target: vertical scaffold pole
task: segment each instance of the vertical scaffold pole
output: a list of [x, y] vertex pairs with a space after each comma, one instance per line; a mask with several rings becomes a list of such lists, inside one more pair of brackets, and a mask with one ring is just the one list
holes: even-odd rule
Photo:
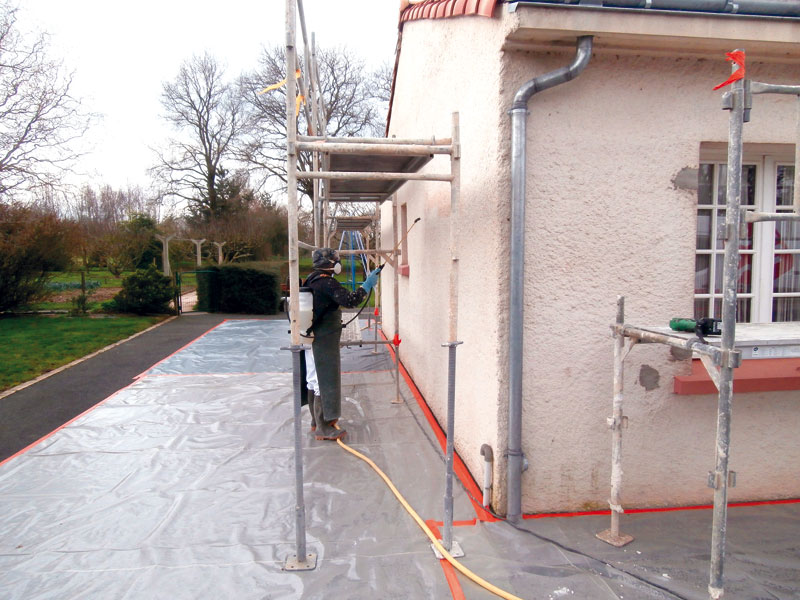
[[444, 516], [442, 545], [454, 558], [465, 555], [458, 544], [453, 539], [452, 533], [453, 521], [453, 487], [454, 453], [455, 402], [456, 362], [456, 349], [463, 342], [457, 341], [458, 331], [458, 227], [458, 200], [460, 189], [460, 154], [459, 138], [460, 130], [458, 113], [452, 113], [452, 145], [450, 154], [452, 179], [451, 183], [450, 228], [450, 248], [451, 260], [449, 294], [449, 342], [442, 345], [448, 348], [448, 393], [447, 416], [446, 467], [444, 505]]
[[634, 537], [624, 534], [620, 534], [619, 526], [621, 513], [624, 512], [621, 505], [622, 463], [622, 431], [625, 421], [623, 413], [624, 363], [624, 351], [625, 337], [619, 329], [624, 325], [624, 296], [618, 296], [617, 301], [616, 326], [618, 326], [614, 333], [614, 371], [612, 416], [608, 421], [612, 434], [611, 473], [611, 491], [609, 503], [611, 510], [611, 521], [610, 528], [595, 534], [599, 539], [617, 547], [621, 547], [632, 541]]
[[296, 81], [294, 75], [297, 61], [295, 39], [297, 0], [286, 0], [286, 53], [287, 67], [286, 71], [287, 135], [287, 185], [290, 289], [291, 349], [293, 358], [294, 450], [296, 494], [295, 512], [296, 542], [296, 553], [287, 557], [283, 570], [313, 570], [316, 566], [316, 554], [306, 552], [305, 523], [305, 510], [303, 492], [303, 475], [300, 408], [301, 400], [301, 364], [300, 354], [303, 350], [300, 340], [297, 318], [299, 311], [298, 215], [296, 138], [297, 134], [295, 109]]
[[742, 137], [745, 109], [745, 79], [733, 82], [729, 95], [730, 102], [725, 108], [730, 109], [727, 176], [726, 220], [726, 238], [724, 258], [724, 292], [722, 308], [721, 362], [715, 451], [716, 459], [715, 469], [708, 480], [714, 491], [709, 589], [710, 598], [716, 600], [723, 595], [723, 574], [727, 518], [727, 496], [729, 484], [729, 460], [735, 336], [738, 279], [739, 275], [739, 237], [741, 214]]
[[[374, 334], [374, 344], [372, 354], [378, 354], [379, 324], [379, 316], [381, 309], [382, 291], [383, 287], [380, 279], [375, 288], [375, 295]], [[374, 244], [376, 250], [382, 247], [382, 236], [380, 224], [380, 203], [375, 203], [375, 216], [373, 221], [374, 233]], [[376, 252], [375, 257], [376, 268], [381, 261], [381, 257]]]
[[398, 228], [400, 223], [399, 214], [399, 207], [396, 194], [392, 196], [392, 213], [393, 225], [392, 230], [394, 249], [393, 256], [394, 264], [393, 275], [394, 287], [393, 291], [394, 295], [394, 339], [399, 342], [394, 345], [395, 351], [395, 377], [396, 389], [395, 396], [391, 403], [402, 403], [402, 398], [400, 394], [400, 372], [399, 368], [400, 362], [399, 337], [399, 275], [400, 257], [398, 249], [398, 241], [399, 237]]

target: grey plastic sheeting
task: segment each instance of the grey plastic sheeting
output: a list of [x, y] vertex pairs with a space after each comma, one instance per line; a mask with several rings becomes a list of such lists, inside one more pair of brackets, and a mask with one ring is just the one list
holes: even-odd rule
[[[291, 352], [284, 349], [292, 344], [288, 332], [289, 324], [282, 320], [228, 320], [174, 355], [158, 364], [146, 373], [152, 375], [210, 373], [239, 373], [292, 372]], [[376, 351], [373, 345], [342, 347], [342, 372], [390, 370], [394, 367], [388, 352], [380, 346]], [[372, 331], [364, 331], [364, 340], [374, 339]], [[362, 326], [366, 327], [368, 321], [362, 320]]]
[[[306, 572], [285, 572], [281, 566], [295, 551], [292, 380], [281, 346], [289, 344], [284, 322], [229, 320], [155, 367], [131, 385], [21, 455], [0, 466], [0, 597], [5, 599], [134, 598], [194, 599], [201, 598], [452, 598], [443, 570], [427, 539], [370, 467], [330, 442], [318, 442], [307, 436], [308, 414], [303, 410], [305, 493], [308, 551], [318, 553], [317, 568]], [[610, 548], [592, 536], [607, 525], [607, 517], [525, 520], [522, 532], [502, 522], [457, 526], [453, 535], [466, 552], [463, 564], [494, 584], [523, 598], [705, 598], [710, 511], [692, 511], [668, 522], [658, 515], [626, 515], [623, 520], [638, 540], [624, 549]], [[404, 404], [391, 404], [396, 389], [392, 370], [354, 370], [343, 375], [343, 425], [348, 431], [347, 442], [379, 463], [423, 519], [442, 520], [444, 469], [441, 452], [418, 406], [403, 383]], [[798, 598], [797, 506], [764, 507], [777, 521], [751, 561], [741, 532], [728, 534], [740, 544], [734, 547], [733, 587], [745, 598]], [[476, 514], [463, 487], [455, 486], [455, 520], [473, 520]], [[459, 575], [466, 599], [496, 597]], [[753, 521], [745, 532], [764, 532]], [[366, 346], [352, 353], [374, 356]], [[688, 533], [680, 522], [694, 518]]]

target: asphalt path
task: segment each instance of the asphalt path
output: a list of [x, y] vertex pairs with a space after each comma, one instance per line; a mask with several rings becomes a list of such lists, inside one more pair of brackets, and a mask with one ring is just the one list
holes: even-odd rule
[[133, 382], [137, 376], [229, 318], [266, 318], [261, 316], [229, 315], [202, 313], [187, 313], [106, 351], [0, 399], [0, 462], [30, 445]]

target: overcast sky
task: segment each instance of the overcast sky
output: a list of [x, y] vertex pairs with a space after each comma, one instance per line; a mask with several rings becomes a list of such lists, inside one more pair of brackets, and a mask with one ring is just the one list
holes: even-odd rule
[[[226, 66], [226, 73], [232, 78], [244, 71], [255, 68], [261, 47], [285, 43], [285, 0], [139, 0], [135, 2], [121, 2], [117, 0], [26, 0], [19, 3], [18, 26], [21, 31], [44, 31], [51, 35], [51, 56], [61, 58], [68, 70], [74, 71], [74, 94], [83, 99], [88, 110], [102, 114], [102, 119], [93, 129], [86, 140], [94, 149], [83, 165], [89, 176], [80, 178], [94, 184], [107, 183], [122, 189], [129, 184], [147, 186], [150, 180], [145, 171], [155, 160], [150, 148], [159, 145], [170, 133], [161, 117], [160, 96], [163, 82], [174, 79], [182, 62], [190, 56], [208, 51]], [[394, 59], [399, 0], [304, 0], [307, 30], [315, 32], [318, 46], [348, 46], [375, 66]]]

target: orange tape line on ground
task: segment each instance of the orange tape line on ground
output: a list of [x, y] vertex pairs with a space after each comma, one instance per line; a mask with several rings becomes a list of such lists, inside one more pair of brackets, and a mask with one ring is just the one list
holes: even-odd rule
[[[454, 454], [454, 473], [471, 495], [470, 500], [476, 512], [478, 519], [485, 522], [493, 522], [499, 520], [488, 512], [477, 502], [472, 498], [482, 498], [482, 491], [473, 478], [469, 470], [456, 451]], [[400, 361], [399, 369], [427, 420], [443, 451], [446, 452], [446, 435], [405, 368]], [[397, 362], [396, 354], [390, 344], [388, 347], [394, 361]], [[382, 330], [381, 335], [384, 340], [388, 340]]]
[[37, 440], [0, 462], [0, 466], [25, 453], [32, 448], [43, 442], [51, 437], [61, 430], [68, 426], [85, 415], [94, 410], [121, 392], [138, 382], [134, 379], [131, 383], [110, 395], [71, 419], [57, 428], [41, 437]]

